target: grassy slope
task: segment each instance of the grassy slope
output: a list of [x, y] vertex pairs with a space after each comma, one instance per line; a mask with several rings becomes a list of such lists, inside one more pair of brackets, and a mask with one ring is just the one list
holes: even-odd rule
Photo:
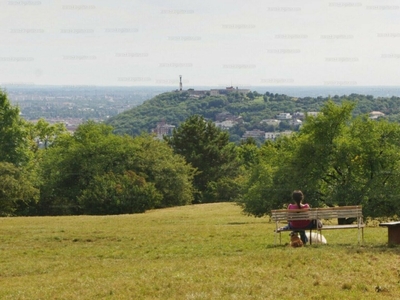
[[[164, 209], [135, 215], [107, 216], [0, 218], [0, 299], [293, 299], [296, 294], [302, 299], [395, 299], [400, 293], [400, 247], [386, 247], [387, 235], [386, 229], [378, 227], [368, 227], [365, 231], [365, 247], [357, 247], [357, 230], [340, 230], [324, 232], [329, 244], [295, 249], [285, 246], [273, 247], [273, 224], [266, 218], [255, 218], [242, 215], [239, 207], [229, 202]], [[382, 291], [377, 293], [374, 288], [379, 285]], [[289, 239], [284, 235], [285, 243]]]

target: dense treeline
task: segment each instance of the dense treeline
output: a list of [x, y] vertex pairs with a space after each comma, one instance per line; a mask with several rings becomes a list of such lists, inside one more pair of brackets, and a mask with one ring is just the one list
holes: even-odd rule
[[181, 156], [174, 155], [171, 149], [164, 143], [145, 136], [133, 138], [128, 136], [117, 136], [112, 133], [112, 128], [106, 125], [93, 123], [89, 121], [78, 128], [74, 135], [64, 135], [59, 137], [47, 151], [41, 162], [41, 195], [37, 213], [44, 214], [113, 214], [143, 212], [147, 209], [187, 204], [192, 202], [191, 179], [193, 171]]
[[[365, 115], [355, 115], [359, 101], [342, 101], [339, 105], [332, 100], [325, 101], [320, 107], [321, 115], [307, 117], [301, 129], [292, 135], [258, 146], [254, 140], [248, 140], [237, 145], [229, 141], [229, 134], [216, 127], [213, 122], [198, 114], [187, 116], [171, 136], [161, 141], [148, 134], [133, 136], [115, 134], [112, 126], [89, 121], [81, 125], [73, 135], [67, 132], [63, 125], [51, 125], [42, 120], [33, 125], [21, 119], [18, 107], [11, 106], [5, 93], [0, 92], [0, 215], [17, 215], [119, 214], [144, 212], [150, 209], [207, 202], [234, 201], [241, 205], [245, 213], [260, 216], [267, 214], [273, 208], [284, 207], [289, 202], [292, 189], [302, 189], [312, 206], [326, 206], [360, 204], [364, 205], [364, 215], [374, 217], [398, 217], [400, 208], [397, 204], [400, 193], [400, 126], [385, 119], [371, 120]], [[270, 96], [251, 93], [245, 97], [238, 94], [231, 101], [238, 104], [251, 98], [271, 101]], [[174, 93], [176, 104], [183, 103], [182, 94]], [[208, 97], [216, 104], [219, 98]]]
[[364, 216], [379, 217], [385, 216], [398, 217], [400, 209], [398, 205], [400, 197], [400, 187], [398, 183], [400, 179], [400, 126], [396, 123], [390, 123], [386, 120], [372, 120], [365, 116], [353, 117], [352, 113], [355, 107], [355, 103], [345, 102], [341, 105], [337, 105], [328, 100], [321, 109], [322, 114], [315, 117], [308, 117], [304, 125], [299, 132], [290, 137], [283, 138], [274, 143], [267, 142], [257, 150], [257, 160], [249, 169], [249, 179], [244, 190], [243, 198], [239, 201], [246, 212], [260, 216], [268, 213], [271, 209], [285, 207], [290, 201], [290, 191], [296, 189], [303, 190], [309, 203], [315, 207], [342, 205], [363, 205]]
[[144, 102], [142, 105], [135, 107], [109, 119], [106, 124], [112, 125], [116, 133], [121, 134], [138, 135], [143, 132], [149, 133], [162, 119], [173, 125], [178, 126], [190, 116], [196, 114], [214, 122], [217, 114], [227, 112], [233, 115], [242, 117], [243, 123], [237, 125], [229, 130], [230, 140], [238, 142], [245, 131], [257, 129], [268, 131], [295, 129], [286, 122], [282, 122], [279, 128], [260, 123], [260, 120], [274, 118], [278, 113], [285, 112], [289, 113], [319, 111], [324, 103], [329, 100], [339, 104], [346, 99], [357, 104], [352, 111], [353, 115], [367, 114], [373, 111], [381, 111], [392, 121], [400, 121], [400, 97], [381, 97], [375, 98], [369, 95], [352, 94], [347, 96], [317, 97], [318, 98], [308, 97], [298, 98], [280, 94], [266, 93], [262, 95], [254, 91], [245, 95], [235, 92], [226, 95], [212, 96], [207, 94], [197, 98], [191, 97], [188, 91], [183, 92], [176, 92], [164, 93]]

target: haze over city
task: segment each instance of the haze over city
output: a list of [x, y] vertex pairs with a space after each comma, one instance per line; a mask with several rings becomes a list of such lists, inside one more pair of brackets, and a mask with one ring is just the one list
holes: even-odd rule
[[274, 86], [398, 86], [400, 76], [400, 25], [399, 21], [400, 7], [398, 1], [337, 1], [333, 0], [313, 1], [269, 1], [253, 0], [237, 2], [228, 0], [212, 1], [162, 1], [158, 0], [142, 1], [117, 1], [95, 0], [83, 2], [34, 0], [17, 1], [9, 0], [0, 3], [2, 14], [0, 34], [3, 45], [0, 50], [0, 86], [37, 85], [138, 86], [162, 86], [178, 88], [179, 75], [183, 75], [184, 88], [195, 86], [237, 86], [241, 87]]

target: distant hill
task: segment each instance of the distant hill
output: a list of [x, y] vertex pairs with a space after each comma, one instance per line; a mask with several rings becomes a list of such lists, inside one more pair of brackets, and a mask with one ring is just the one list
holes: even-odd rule
[[[149, 132], [156, 127], [159, 122], [164, 121], [168, 124], [177, 126], [193, 114], [199, 114], [210, 120], [216, 121], [218, 116], [222, 122], [224, 114], [230, 118], [240, 118], [241, 122], [230, 128], [229, 131], [234, 140], [243, 135], [245, 131], [258, 129], [266, 131], [276, 131], [293, 129], [288, 122], [284, 122], [278, 127], [260, 121], [268, 119], [274, 119], [278, 113], [288, 113], [293, 114], [297, 112], [305, 113], [318, 111], [323, 103], [329, 99], [328, 97], [292, 97], [282, 94], [275, 94], [268, 92], [261, 94], [256, 91], [245, 93], [234, 91], [224, 94], [212, 95], [211, 91], [199, 91], [189, 90], [185, 91], [168, 92], [158, 95], [129, 110], [123, 112], [107, 120], [106, 123], [113, 126], [116, 134], [138, 135], [142, 132]], [[400, 117], [400, 97], [381, 97], [375, 98], [370, 95], [351, 94], [347, 96], [335, 96], [331, 99], [338, 104], [344, 100], [355, 101], [357, 105], [353, 114], [367, 114], [373, 111], [380, 111], [392, 121], [398, 121]]]

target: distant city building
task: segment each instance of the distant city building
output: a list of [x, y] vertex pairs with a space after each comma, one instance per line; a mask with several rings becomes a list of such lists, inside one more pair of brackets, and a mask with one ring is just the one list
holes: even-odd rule
[[242, 94], [246, 94], [250, 92], [250, 90], [248, 89], [240, 89], [237, 87], [235, 88], [232, 86], [228, 87], [224, 88], [226, 89], [211, 89], [210, 91], [210, 95], [216, 96], [219, 95], [226, 95], [230, 93], [235, 92]]
[[246, 131], [242, 137], [242, 139], [253, 138], [257, 139], [258, 138], [265, 138], [265, 131], [263, 131], [256, 129], [257, 130]]
[[279, 126], [279, 125], [281, 121], [277, 119], [263, 119], [265, 120], [261, 120], [260, 123], [261, 124], [265, 124], [275, 126]]
[[293, 133], [293, 131], [284, 131], [282, 132], [266, 132], [265, 135], [265, 140], [270, 140], [274, 141], [280, 136], [286, 135], [287, 136]]
[[276, 140], [276, 139], [280, 134], [280, 132], [266, 132], [265, 135], [265, 140]]
[[292, 119], [292, 115], [289, 113], [280, 113], [276, 115], [276, 119], [281, 120], [288, 120]]
[[152, 132], [155, 133], [157, 138], [161, 140], [163, 139], [163, 136], [167, 135], [171, 135], [175, 126], [173, 125], [167, 124], [165, 120], [160, 121], [162, 122], [158, 122], [156, 128], [153, 129]]
[[216, 127], [223, 129], [229, 129], [231, 128], [239, 122], [232, 120], [224, 120], [226, 121], [219, 122], [215, 122]]
[[[201, 96], [209, 95], [213, 96], [226, 95], [230, 93], [236, 92], [242, 94], [246, 94], [251, 91], [248, 89], [240, 89], [237, 87], [235, 88], [231, 86], [232, 87], [227, 87], [224, 89], [219, 89], [201, 90], [189, 89], [185, 92], [189, 93], [189, 97], [193, 98], [197, 98]], [[178, 92], [183, 92], [185, 91], [180, 90], [175, 90]]]
[[211, 91], [207, 90], [200, 90], [188, 89], [187, 92], [189, 93], [189, 97], [192, 98], [199, 98], [200, 96], [204, 96]]
[[218, 113], [215, 117], [216, 121], [221, 122], [225, 120], [232, 119], [233, 115], [231, 113], [227, 112], [221, 112], [223, 113]]
[[305, 118], [305, 114], [301, 112], [295, 112], [294, 114], [293, 112], [292, 118], [302, 120], [306, 119]]
[[221, 112], [223, 113], [219, 113], [215, 116], [216, 122], [214, 123], [220, 123], [224, 121], [231, 121], [235, 124], [240, 123], [244, 122], [243, 121], [241, 116], [237, 116], [230, 114], [232, 113], [226, 112]]
[[221, 112], [223, 113], [218, 113], [215, 117], [216, 121], [215, 122], [216, 127], [223, 129], [229, 129], [238, 124], [243, 122], [243, 120], [241, 116], [235, 116], [228, 112]]
[[298, 126], [302, 125], [302, 121], [299, 119], [293, 119], [289, 121], [289, 124], [293, 126]]

